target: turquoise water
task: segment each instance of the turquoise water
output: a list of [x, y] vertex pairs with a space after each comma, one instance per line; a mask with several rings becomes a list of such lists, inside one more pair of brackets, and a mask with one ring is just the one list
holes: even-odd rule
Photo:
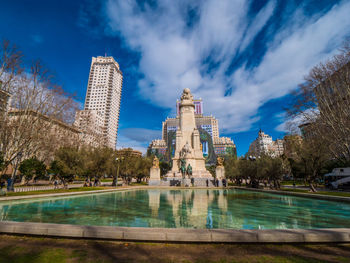
[[350, 204], [346, 203], [271, 194], [233, 189], [223, 190], [190, 189], [186, 190], [166, 190], [150, 189], [148, 190], [137, 190], [81, 196], [6, 202], [0, 202], [0, 220], [7, 221], [56, 223], [87, 225], [142, 227], [189, 228], [265, 229], [284, 229], [299, 228], [303, 229], [318, 228], [350, 228]]

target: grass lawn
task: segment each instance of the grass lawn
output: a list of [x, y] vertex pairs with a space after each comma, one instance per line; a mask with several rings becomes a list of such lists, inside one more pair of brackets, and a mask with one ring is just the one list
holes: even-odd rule
[[286, 188], [281, 188], [282, 191], [290, 192], [305, 193], [319, 195], [337, 196], [344, 197], [350, 197], [350, 192], [327, 191], [309, 192], [309, 190], [300, 189]]
[[35, 195], [57, 193], [76, 192], [82, 192], [89, 191], [102, 190], [111, 189], [111, 187], [80, 187], [76, 188], [65, 189], [47, 190], [32, 191], [24, 192], [8, 192], [6, 196], [18, 196]]
[[108, 241], [65, 239], [46, 238], [19, 236], [0, 235], [0, 263], [4, 262], [18, 263], [23, 262], [30, 263], [35, 262], [46, 263], [77, 262], [150, 262], [154, 263], [163, 262], [169, 263], [174, 262], [188, 263], [192, 262], [201, 263], [227, 263], [231, 262], [260, 263], [281, 263], [332, 262], [349, 262], [350, 254], [350, 244], [325, 244], [303, 245], [290, 244], [286, 245], [270, 244], [178, 244], [156, 243], [131, 243]]
[[129, 185], [134, 186], [144, 186], [149, 184], [147, 182], [143, 182], [137, 183], [138, 182], [133, 182]]

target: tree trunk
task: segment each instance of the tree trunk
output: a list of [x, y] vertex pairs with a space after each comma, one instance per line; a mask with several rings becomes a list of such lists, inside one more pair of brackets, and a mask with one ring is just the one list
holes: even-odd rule
[[63, 186], [64, 189], [68, 189], [68, 185], [64, 179], [61, 179]]
[[310, 191], [313, 192], [317, 192], [316, 188], [313, 186], [312, 182], [309, 183]]
[[113, 177], [112, 187], [113, 186], [117, 186], [117, 177]]
[[25, 176], [23, 175], [22, 174], [21, 181], [20, 185], [25, 185], [26, 183]]

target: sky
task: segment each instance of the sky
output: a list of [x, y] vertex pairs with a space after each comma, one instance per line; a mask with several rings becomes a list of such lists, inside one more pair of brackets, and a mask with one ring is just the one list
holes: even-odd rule
[[287, 131], [285, 127], [285, 109], [290, 103], [290, 93], [297, 88], [312, 67], [336, 54], [345, 39], [350, 36], [350, 1], [322, 0], [197, 0], [145, 0], [44, 0], [1, 1], [0, 16], [0, 39], [8, 39], [22, 50], [28, 64], [38, 58], [56, 75], [56, 80], [67, 91], [75, 94], [78, 102], [84, 103], [89, 72], [92, 57], [108, 55], [116, 59], [123, 73], [123, 86], [117, 147], [130, 147], [145, 152], [151, 140], [161, 138], [162, 121], [169, 117], [174, 117], [176, 101], [184, 88], [190, 88], [195, 98], [202, 98], [204, 105], [204, 115], [214, 115], [219, 121], [220, 136], [231, 137], [235, 142], [239, 157], [247, 152], [250, 144], [257, 136], [260, 128], [275, 139], [283, 137]]

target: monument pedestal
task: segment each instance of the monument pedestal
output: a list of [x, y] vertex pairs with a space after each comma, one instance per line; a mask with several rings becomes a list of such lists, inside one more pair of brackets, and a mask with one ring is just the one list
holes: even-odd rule
[[219, 187], [223, 187], [223, 179], [225, 179], [225, 171], [224, 166], [217, 166], [216, 169], [216, 179], [219, 180]]
[[179, 106], [179, 127], [176, 132], [176, 137], [174, 157], [172, 159], [172, 170], [167, 173], [162, 180], [161, 185], [178, 186], [213, 186], [214, 179], [210, 172], [206, 170], [205, 161], [201, 147], [200, 134], [195, 122], [195, 106], [192, 95], [189, 89], [184, 88]]
[[149, 183], [147, 184], [152, 185], [160, 185], [160, 168], [152, 167], [151, 167], [150, 172], [150, 176]]

